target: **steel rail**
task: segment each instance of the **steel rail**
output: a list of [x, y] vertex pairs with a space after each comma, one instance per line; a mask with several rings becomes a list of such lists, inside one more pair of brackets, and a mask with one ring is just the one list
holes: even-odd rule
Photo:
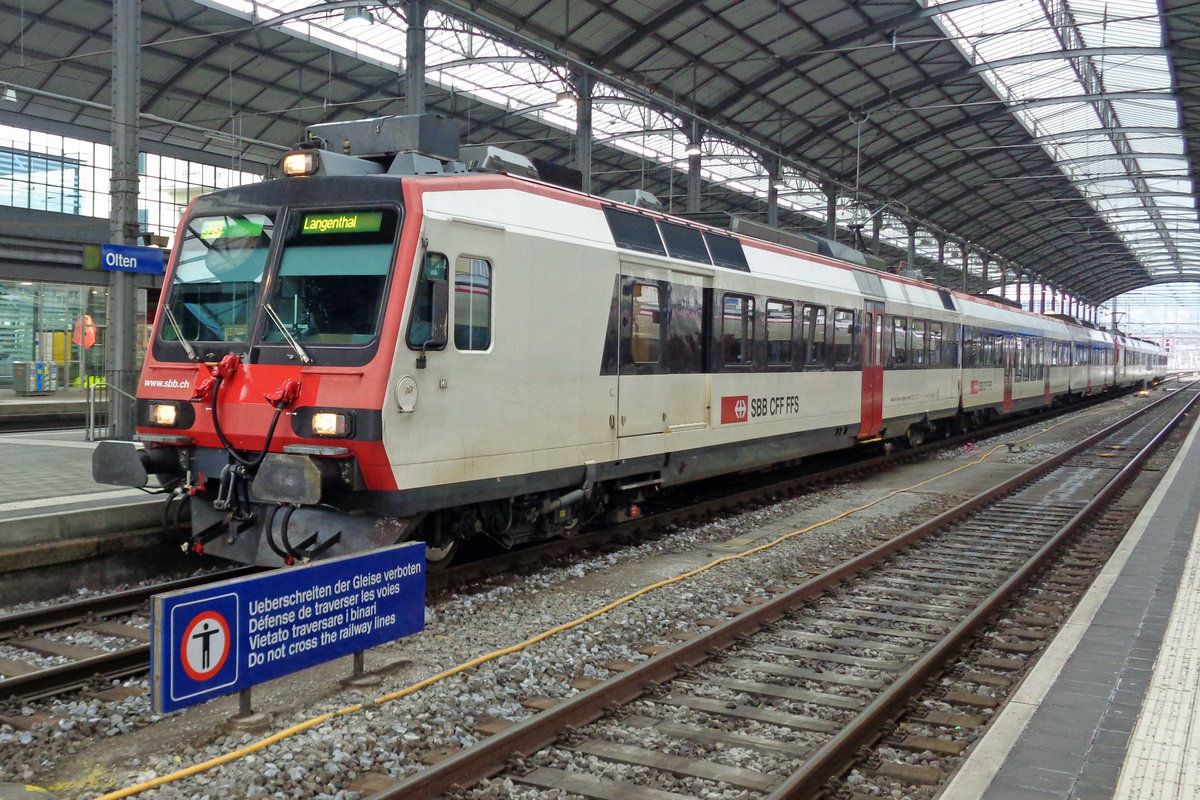
[[146, 587], [141, 587], [52, 606], [0, 616], [0, 638], [63, 627], [93, 619], [138, 612], [153, 595], [189, 588], [218, 580], [239, 577], [262, 569], [255, 567], [244, 567], [213, 575], [195, 576]]
[[[1042, 463], [1033, 466], [928, 521], [740, 615], [478, 743], [429, 768], [372, 795], [365, 800], [420, 800], [464, 789], [503, 771], [509, 762], [520, 759], [554, 743], [565, 731], [596, 721], [612, 708], [631, 702], [657, 686], [677, 677], [683, 668], [705, 661], [710, 655], [763, 628], [803, 602], [872, 567], [889, 556], [1000, 497], [1048, 473], [1143, 416], [1175, 398], [1175, 393], [1144, 407]], [[796, 797], [840, 770], [846, 753], [856, 751], [866, 736], [867, 727], [855, 725], [818, 750], [820, 765], [814, 760], [775, 791], [770, 798]], [[863, 711], [874, 720], [881, 719], [909, 697], [888, 692], [887, 699], [878, 698]], [[903, 681], [908, 687], [924, 683], [916, 678], [931, 673], [938, 663], [927, 655], [910, 668], [911, 678]], [[980, 622], [973, 619], [955, 627], [955, 648]], [[1198, 393], [1155, 439], [1156, 445], [1200, 398]], [[1095, 500], [1075, 517], [1085, 519], [1099, 500]], [[1118, 477], [1133, 475], [1137, 469], [1132, 464], [1119, 472]], [[1148, 446], [1136, 458], [1138, 467], [1151, 450]], [[1050, 549], [1042, 547], [1035, 558], [1043, 561]], [[1105, 489], [1097, 497], [1109, 498], [1117, 488]], [[992, 609], [1001, 601], [991, 596], [986, 603]], [[951, 645], [937, 648], [942, 657]], [[1036, 566], [1020, 571], [1027, 576]], [[1060, 532], [1054, 538], [1059, 541], [1066, 536]]]

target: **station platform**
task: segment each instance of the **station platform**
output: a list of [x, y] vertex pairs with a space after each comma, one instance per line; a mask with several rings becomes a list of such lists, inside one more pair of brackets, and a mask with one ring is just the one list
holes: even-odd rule
[[1200, 490], [1200, 426], [1194, 426], [1183, 447], [1111, 560], [1037, 664], [938, 797], [942, 800], [1187, 800], [1200, 797]]
[[7, 387], [0, 389], [0, 427], [4, 430], [30, 429], [59, 423], [63, 426], [83, 426], [86, 422], [88, 401], [87, 390], [72, 388], [36, 395], [21, 395]]
[[[121, 488], [94, 483], [91, 473], [91, 454], [98, 442], [88, 441], [82, 426], [68, 429], [0, 433], [0, 572], [8, 574], [62, 564], [109, 552], [141, 549], [161, 529], [162, 497], [131, 488]], [[86, 413], [86, 395], [79, 391], [39, 397], [16, 397], [6, 390], [0, 397], [0, 420], [19, 414], [55, 414], [72, 405]], [[0, 599], [11, 592], [0, 590]]]

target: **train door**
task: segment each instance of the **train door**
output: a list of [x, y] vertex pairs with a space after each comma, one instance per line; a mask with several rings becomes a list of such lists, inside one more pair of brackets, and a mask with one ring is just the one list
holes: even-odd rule
[[862, 348], [862, 378], [861, 425], [858, 438], [862, 440], [879, 437], [882, 426], [882, 415], [884, 372], [884, 307], [882, 303], [868, 300], [864, 302]]
[[1003, 377], [1003, 411], [1007, 413], [1013, 411], [1013, 393], [1014, 371], [1017, 359], [1017, 342], [1015, 336], [1007, 335], [1001, 335], [1002, 349]]
[[637, 436], [708, 427], [709, 422], [709, 378], [705, 370], [704, 304], [705, 290], [712, 284], [709, 277], [651, 267], [623, 264], [620, 293], [618, 406], [617, 437]]

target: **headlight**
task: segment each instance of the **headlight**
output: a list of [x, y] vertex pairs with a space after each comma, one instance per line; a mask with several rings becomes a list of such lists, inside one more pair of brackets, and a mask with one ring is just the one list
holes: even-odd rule
[[344, 414], [333, 412], [317, 412], [312, 415], [311, 426], [313, 435], [325, 437], [344, 437], [348, 435], [349, 429], [349, 418]]
[[313, 175], [317, 170], [317, 159], [315, 153], [308, 151], [294, 151], [285, 155], [282, 161], [282, 170], [285, 175], [291, 177]]
[[154, 403], [150, 405], [149, 411], [150, 421], [152, 425], [163, 427], [175, 427], [178, 414], [176, 405], [171, 403]]

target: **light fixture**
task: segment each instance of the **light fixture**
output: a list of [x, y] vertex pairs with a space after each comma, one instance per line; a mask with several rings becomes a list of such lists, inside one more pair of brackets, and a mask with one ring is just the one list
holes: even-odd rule
[[556, 98], [556, 105], [563, 108], [570, 108], [575, 106], [577, 102], [575, 95], [569, 91], [562, 91], [557, 93]]
[[369, 9], [364, 6], [351, 6], [344, 9], [344, 22], [356, 25], [369, 25], [374, 23], [374, 19]]
[[16, 92], [11, 86], [4, 86], [0, 92], [0, 102], [9, 103], [16, 103], [18, 99]]
[[699, 142], [689, 142], [684, 151], [687, 156], [698, 156], [702, 154], [702, 150]]

